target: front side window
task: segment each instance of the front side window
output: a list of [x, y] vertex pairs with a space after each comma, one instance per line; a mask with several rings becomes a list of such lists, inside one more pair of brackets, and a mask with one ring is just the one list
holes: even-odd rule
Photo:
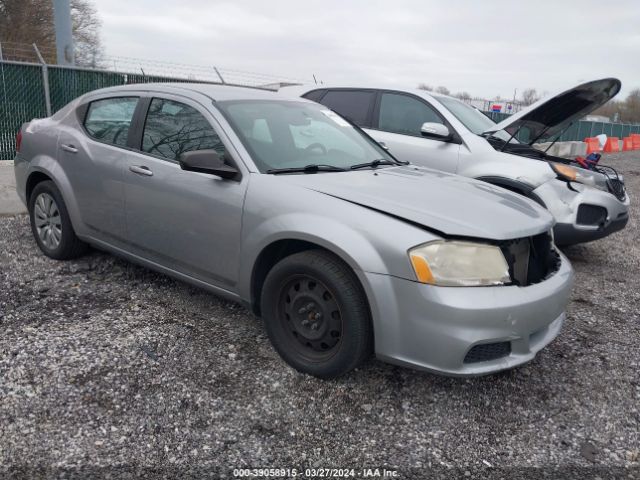
[[369, 111], [372, 106], [375, 95], [373, 91], [341, 90], [331, 90], [322, 98], [321, 103], [331, 109], [360, 126], [367, 126]]
[[390, 93], [383, 93], [381, 98], [378, 129], [385, 131], [396, 133], [421, 136], [421, 127], [425, 122], [444, 123], [439, 115], [430, 107], [416, 98], [405, 95]]
[[148, 112], [143, 133], [142, 151], [171, 160], [178, 160], [182, 153], [196, 150], [213, 149], [222, 157], [225, 152], [225, 147], [211, 125], [198, 110], [186, 104], [166, 99], [154, 98], [151, 102]]
[[270, 100], [244, 100], [242, 101], [223, 101], [216, 104], [250, 153], [258, 169], [265, 174], [266, 170], [288, 168], [300, 168], [313, 164], [337, 167], [347, 169], [353, 165], [380, 160], [395, 161], [382, 148], [337, 114], [320, 105], [307, 102], [301, 102]]
[[138, 97], [120, 97], [98, 100], [90, 103], [85, 117], [84, 126], [88, 134], [93, 138], [102, 142], [120, 146], [126, 146], [129, 128], [131, 123], [138, 100]]
[[[471, 106], [454, 98], [446, 97], [435, 97], [448, 110], [468, 129], [476, 135], [481, 135], [486, 131], [491, 130], [496, 123], [479, 111]], [[494, 136], [506, 141], [512, 136], [503, 130], [494, 133]], [[510, 141], [517, 143], [515, 138]]]

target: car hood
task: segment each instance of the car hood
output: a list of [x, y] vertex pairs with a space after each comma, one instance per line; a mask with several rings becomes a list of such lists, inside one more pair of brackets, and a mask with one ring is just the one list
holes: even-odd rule
[[621, 90], [621, 81], [615, 78], [605, 78], [581, 84], [548, 98], [543, 99], [520, 111], [510, 116], [501, 122], [487, 129], [484, 133], [490, 133], [505, 129], [510, 134], [520, 130], [519, 139], [524, 138], [526, 143], [530, 144], [554, 138], [570, 125], [601, 106], [614, 97]]
[[549, 230], [553, 224], [553, 218], [548, 212], [529, 199], [483, 182], [426, 168], [411, 165], [352, 172], [282, 175], [278, 178], [305, 188], [396, 217], [448, 236], [472, 237], [493, 240], [506, 240], [534, 235]]

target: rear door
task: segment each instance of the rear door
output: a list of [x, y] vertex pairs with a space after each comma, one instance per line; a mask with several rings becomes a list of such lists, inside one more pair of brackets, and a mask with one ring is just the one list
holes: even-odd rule
[[455, 173], [458, 165], [460, 145], [455, 143], [423, 137], [421, 133], [421, 128], [424, 122], [433, 122], [446, 125], [451, 132], [452, 128], [436, 110], [423, 99], [412, 95], [396, 92], [381, 91], [376, 105], [372, 128], [366, 131], [378, 141], [384, 143], [393, 155], [402, 160], [445, 171]]
[[123, 94], [116, 97], [98, 97], [78, 107], [76, 114], [79, 125], [66, 125], [61, 128], [58, 140], [57, 160], [70, 183], [78, 204], [83, 227], [87, 228], [91, 236], [112, 243], [121, 243], [124, 238], [124, 204], [123, 169], [128, 149], [129, 135], [135, 110], [139, 100], [138, 96]]
[[376, 94], [375, 90], [343, 89], [338, 90], [328, 90], [320, 99], [315, 100], [315, 92], [310, 92], [304, 97], [313, 99], [333, 110], [362, 128], [370, 127], [372, 123]]
[[242, 162], [232, 160], [235, 154], [231, 151], [230, 143], [211, 114], [198, 102], [182, 96], [163, 94], [143, 100], [146, 108], [137, 120], [137, 141], [138, 151], [129, 153], [124, 169], [126, 222], [127, 236], [133, 250], [141, 256], [176, 271], [228, 290], [233, 291], [236, 283], [239, 261], [242, 209], [248, 178], [246, 172], [239, 181], [225, 179], [209, 174], [185, 171], [180, 168], [178, 158], [182, 152], [212, 148], [238, 167]]

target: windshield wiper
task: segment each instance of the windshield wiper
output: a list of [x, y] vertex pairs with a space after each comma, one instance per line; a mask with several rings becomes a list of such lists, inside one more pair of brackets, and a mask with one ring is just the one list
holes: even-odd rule
[[274, 174], [297, 173], [306, 173], [329, 172], [343, 172], [347, 169], [331, 165], [319, 164], [311, 164], [303, 167], [292, 167], [284, 168], [270, 169], [265, 172], [268, 174]]
[[377, 159], [370, 162], [352, 165], [350, 168], [352, 170], [364, 168], [376, 168], [380, 165], [397, 165], [405, 163], [395, 162], [390, 160], [384, 159]]

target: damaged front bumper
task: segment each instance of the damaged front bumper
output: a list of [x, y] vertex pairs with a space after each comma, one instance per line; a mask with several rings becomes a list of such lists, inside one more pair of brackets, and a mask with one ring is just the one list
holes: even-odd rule
[[539, 283], [525, 287], [513, 286], [475, 287], [439, 287], [381, 274], [365, 273], [370, 297], [375, 334], [375, 349], [377, 357], [384, 361], [452, 376], [471, 376], [487, 374], [511, 368], [529, 361], [558, 335], [565, 320], [565, 310], [573, 283], [573, 271], [568, 260], [561, 253], [559, 269], [548, 278]]
[[559, 179], [554, 179], [545, 183], [533, 191], [544, 203], [548, 210], [554, 215], [556, 222], [554, 229], [555, 242], [559, 245], [568, 245], [592, 241], [605, 237], [624, 228], [628, 222], [630, 201], [627, 193], [622, 201], [610, 193], [596, 188], [573, 182], [569, 184]]

